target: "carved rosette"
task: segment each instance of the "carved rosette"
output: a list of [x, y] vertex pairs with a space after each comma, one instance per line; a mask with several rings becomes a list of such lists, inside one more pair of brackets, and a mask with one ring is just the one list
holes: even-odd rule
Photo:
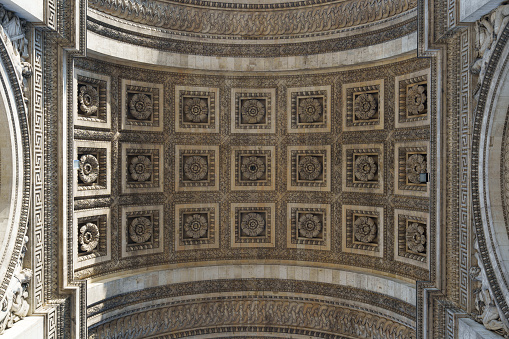
[[203, 99], [197, 98], [191, 98], [185, 100], [184, 105], [184, 113], [187, 119], [193, 122], [198, 123], [206, 122], [209, 112], [207, 101]]
[[308, 238], [315, 238], [321, 233], [322, 225], [319, 218], [311, 213], [308, 213], [301, 216], [298, 223], [299, 230], [299, 234], [303, 237]]
[[78, 173], [80, 179], [86, 184], [92, 184], [97, 181], [99, 174], [99, 162], [95, 155], [87, 154], [80, 157], [80, 167]]
[[243, 159], [241, 166], [241, 171], [243, 176], [248, 179], [253, 181], [262, 178], [265, 173], [266, 169], [264, 162], [258, 157], [248, 157]]
[[145, 94], [139, 93], [134, 95], [131, 99], [129, 103], [129, 112], [135, 119], [140, 120], [146, 120], [152, 115], [153, 111], [153, 106], [151, 98]]
[[421, 114], [425, 112], [425, 107], [424, 102], [425, 104], [426, 98], [425, 87], [421, 85], [414, 85], [408, 89], [406, 101], [406, 104], [408, 115], [417, 115]]
[[89, 116], [97, 113], [99, 106], [99, 96], [98, 92], [95, 88], [90, 85], [82, 85], [79, 90], [78, 99], [80, 112], [79, 113], [86, 116]]
[[132, 158], [129, 166], [129, 170], [131, 178], [136, 181], [141, 182], [147, 181], [151, 177], [152, 173], [152, 163], [148, 157], [140, 155]]
[[246, 236], [254, 237], [258, 236], [262, 233], [265, 228], [265, 221], [263, 217], [260, 213], [249, 213], [242, 216], [241, 227], [242, 231]]
[[377, 165], [373, 157], [367, 156], [361, 156], [356, 158], [355, 163], [355, 171], [354, 173], [356, 178], [361, 181], [368, 181], [373, 180], [377, 171]]
[[189, 180], [196, 181], [202, 180], [206, 178], [208, 171], [208, 166], [207, 161], [204, 157], [198, 156], [189, 157], [185, 160], [184, 167], [184, 171], [185, 175]]
[[363, 216], [356, 219], [354, 223], [354, 235], [356, 240], [365, 243], [369, 243], [373, 241], [376, 237], [377, 233], [377, 226], [373, 218]]
[[78, 237], [78, 241], [80, 246], [80, 249], [85, 252], [92, 252], [96, 248], [99, 243], [99, 229], [96, 224], [90, 222], [80, 227], [80, 233]]
[[362, 120], [367, 120], [371, 118], [376, 114], [377, 110], [377, 102], [375, 98], [372, 94], [364, 93], [359, 95], [355, 98], [354, 107], [354, 112], [357, 119]]
[[406, 239], [408, 248], [412, 251], [418, 253], [425, 253], [426, 238], [425, 229], [423, 226], [417, 223], [412, 223], [408, 225], [406, 232]]
[[194, 214], [186, 218], [184, 226], [184, 230], [187, 237], [197, 239], [204, 237], [206, 235], [208, 228], [208, 224], [207, 219], [203, 216], [199, 214]]
[[420, 179], [419, 177], [421, 173], [426, 173], [427, 169], [427, 163], [425, 157], [421, 154], [412, 154], [408, 159], [406, 165], [406, 173], [408, 182], [415, 184], [420, 184]]
[[129, 226], [129, 238], [136, 243], [144, 243], [148, 241], [152, 235], [152, 222], [148, 218], [144, 217], [139, 217], [132, 220], [131, 224]]
[[243, 101], [241, 110], [242, 118], [243, 122], [250, 124], [256, 124], [262, 122], [265, 116], [266, 112], [265, 105], [259, 100], [253, 99]]
[[323, 108], [319, 101], [313, 98], [308, 98], [301, 101], [298, 110], [299, 116], [301, 121], [307, 123], [311, 123], [315, 122], [319, 120], [322, 114]]
[[319, 160], [315, 157], [311, 156], [305, 156], [301, 157], [298, 165], [298, 169], [300, 177], [305, 180], [312, 181], [317, 179], [321, 175], [322, 171], [322, 165]]

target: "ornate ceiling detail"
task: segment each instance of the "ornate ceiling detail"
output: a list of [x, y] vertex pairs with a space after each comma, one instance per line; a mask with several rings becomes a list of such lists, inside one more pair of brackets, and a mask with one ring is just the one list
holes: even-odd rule
[[371, 23], [392, 17], [412, 9], [418, 4], [416, 0], [359, 0], [337, 1], [323, 4], [307, 5], [294, 5], [302, 3], [292, 3], [292, 7], [284, 10], [266, 11], [275, 7], [272, 3], [262, 10], [256, 9], [239, 9], [227, 3], [200, 2], [211, 6], [198, 7], [173, 2], [128, 0], [119, 2], [114, 0], [89, 0], [89, 7], [113, 16], [119, 18], [145, 25], [159, 27], [180, 32], [195, 33], [228, 37], [241, 37], [245, 39], [254, 39], [266, 37], [279, 38], [277, 37], [304, 34], [314, 34]]

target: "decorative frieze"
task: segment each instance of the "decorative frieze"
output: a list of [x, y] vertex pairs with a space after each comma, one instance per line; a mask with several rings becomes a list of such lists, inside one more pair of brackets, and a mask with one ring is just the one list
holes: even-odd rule
[[175, 131], [186, 133], [219, 133], [219, 88], [180, 86], [175, 86]]
[[124, 257], [157, 253], [162, 252], [164, 247], [163, 216], [163, 205], [152, 205], [150, 206], [122, 206], [122, 256]]
[[288, 88], [287, 108], [288, 116], [288, 133], [331, 132], [331, 86], [318, 86], [316, 87]]
[[383, 156], [384, 144], [343, 144], [343, 177], [343, 191], [351, 192], [377, 193], [382, 194], [384, 191], [384, 167]]
[[342, 252], [367, 255], [379, 257], [383, 257], [384, 241], [383, 242], [384, 228], [384, 213], [382, 207], [349, 205], [342, 205]]
[[121, 143], [121, 149], [120, 160], [122, 172], [122, 193], [135, 193], [162, 192], [163, 188], [164, 169], [163, 162], [163, 145], [159, 144], [149, 144]]
[[211, 204], [176, 204], [175, 209], [175, 251], [186, 250], [219, 248], [219, 204], [213, 203]]
[[326, 204], [311, 204], [289, 203], [287, 210], [287, 248], [330, 250], [331, 241], [330, 216], [330, 205]]
[[395, 143], [395, 164], [396, 168], [395, 173], [395, 194], [411, 195], [418, 196], [428, 196], [429, 192], [428, 183], [420, 181], [420, 174], [429, 173], [429, 163], [428, 158], [429, 142], [425, 141], [418, 141], [414, 142]]
[[287, 190], [330, 191], [331, 153], [331, 148], [328, 144], [324, 146], [309, 147], [303, 146], [288, 146], [288, 167], [289, 171], [287, 177]]
[[73, 117], [74, 125], [78, 126], [105, 129], [111, 129], [111, 108], [110, 104], [111, 90], [111, 81], [110, 77], [104, 75], [75, 68], [73, 78]]
[[175, 177], [175, 190], [178, 191], [186, 190], [190, 191], [219, 190], [219, 146], [176, 145]]
[[231, 239], [231, 247], [275, 247], [275, 217], [276, 209], [274, 203], [235, 203], [231, 205], [231, 227], [230, 231]]
[[111, 241], [110, 208], [103, 208], [101, 209], [80, 210], [74, 212], [74, 222], [75, 228], [74, 232], [75, 246], [73, 250], [74, 256], [74, 267], [77, 269], [109, 260], [111, 260]]
[[276, 122], [275, 119], [276, 115], [275, 112], [276, 106], [275, 97], [276, 89], [266, 89], [262, 88], [258, 89], [236, 88], [231, 89], [231, 133], [275, 133]]
[[429, 214], [423, 212], [395, 209], [394, 214], [395, 228], [394, 233], [395, 237], [394, 242], [395, 260], [396, 260], [428, 269], [429, 241], [430, 237], [429, 230]]
[[395, 101], [395, 113], [396, 111], [395, 124], [396, 128], [423, 126], [429, 124], [430, 121], [428, 112], [430, 108], [429, 99], [431, 88], [428, 88], [428, 82], [430, 78], [430, 70], [423, 70], [418, 72], [396, 77], [395, 80], [395, 90], [397, 97]]
[[384, 129], [384, 79], [373, 81], [347, 84], [343, 85], [343, 131], [377, 130]]
[[232, 163], [231, 176], [231, 190], [275, 190], [275, 163], [275, 146], [232, 146], [232, 151], [231, 159]]
[[79, 169], [75, 170], [74, 175], [74, 196], [82, 196], [103, 195], [110, 194], [111, 189], [110, 174], [111, 150], [109, 142], [83, 141], [75, 141], [74, 159], [79, 160]]
[[143, 82], [126, 79], [121, 79], [121, 126], [123, 130], [151, 131], [159, 132], [163, 131], [163, 85], [159, 84]]

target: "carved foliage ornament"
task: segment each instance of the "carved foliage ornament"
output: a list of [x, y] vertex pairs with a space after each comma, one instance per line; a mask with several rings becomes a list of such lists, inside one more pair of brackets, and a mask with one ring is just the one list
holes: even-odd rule
[[357, 218], [354, 223], [354, 235], [357, 241], [365, 243], [369, 243], [373, 241], [376, 237], [377, 233], [377, 226], [373, 218], [363, 216]]
[[87, 154], [80, 157], [80, 167], [78, 173], [80, 179], [86, 184], [92, 184], [97, 181], [99, 174], [99, 162], [95, 155]]
[[206, 178], [208, 171], [208, 166], [206, 158], [201, 156], [191, 156], [186, 159], [184, 165], [184, 171], [185, 175], [189, 180], [196, 181], [202, 180]]
[[85, 252], [92, 252], [97, 246], [99, 242], [99, 229], [97, 225], [93, 223], [89, 222], [84, 225], [79, 229], [80, 233], [78, 237], [78, 241], [80, 246], [80, 249]]
[[263, 216], [259, 213], [250, 213], [243, 215], [241, 222], [241, 228], [244, 234], [251, 237], [255, 237], [261, 234], [265, 228], [265, 221]]
[[243, 102], [241, 110], [242, 117], [242, 121], [249, 124], [256, 124], [262, 122], [265, 116], [266, 112], [265, 106], [261, 100], [251, 99]]
[[316, 238], [320, 234], [322, 227], [321, 221], [317, 216], [310, 213], [302, 215], [299, 219], [298, 225], [299, 229], [299, 233], [302, 237], [309, 238]]
[[407, 226], [406, 232], [406, 239], [407, 245], [410, 250], [414, 252], [420, 253], [424, 253], [426, 249], [425, 247], [426, 243], [426, 239], [425, 228], [421, 225], [417, 223], [412, 223]]
[[357, 119], [362, 120], [367, 120], [373, 117], [377, 112], [377, 102], [373, 94], [364, 93], [356, 96], [354, 103], [354, 112]]
[[99, 95], [97, 90], [93, 86], [89, 85], [81, 85], [79, 89], [78, 100], [79, 104], [80, 114], [87, 116], [93, 115], [97, 113], [99, 106]]
[[317, 179], [321, 175], [322, 171], [322, 165], [319, 160], [315, 157], [311, 156], [304, 156], [299, 159], [298, 169], [300, 177], [304, 180], [312, 181]]
[[323, 110], [322, 106], [318, 100], [313, 98], [308, 98], [301, 101], [298, 109], [299, 115], [301, 122], [310, 123], [316, 122], [320, 119]]
[[137, 120], [145, 120], [149, 118], [153, 112], [153, 108], [152, 99], [145, 94], [139, 93], [134, 95], [133, 95], [129, 103], [130, 114]]
[[411, 183], [416, 184], [420, 184], [420, 179], [419, 177], [421, 173], [426, 173], [427, 169], [427, 163], [424, 155], [418, 154], [414, 154], [407, 158], [406, 170], [407, 180]]
[[152, 173], [152, 163], [148, 157], [140, 155], [132, 158], [129, 167], [129, 171], [132, 179], [136, 181], [141, 182], [147, 181], [151, 177]]
[[406, 100], [406, 104], [408, 115], [417, 115], [421, 114], [425, 112], [426, 90], [424, 86], [420, 85], [415, 85], [408, 88]]
[[247, 157], [242, 160], [241, 169], [242, 175], [246, 178], [253, 181], [262, 178], [266, 170], [265, 164], [264, 164], [263, 160], [258, 157]]
[[206, 235], [208, 228], [208, 224], [207, 219], [202, 215], [198, 214], [194, 214], [187, 217], [184, 224], [184, 229], [186, 236], [190, 238], [197, 239], [204, 237]]
[[133, 219], [129, 227], [129, 235], [132, 241], [136, 243], [143, 243], [148, 241], [152, 235], [152, 222], [148, 218], [144, 217], [140, 217]]
[[190, 98], [185, 100], [184, 105], [184, 113], [187, 119], [193, 122], [198, 123], [206, 122], [209, 112], [209, 111], [206, 99], [196, 98]]
[[377, 165], [373, 157], [369, 156], [361, 156], [356, 158], [355, 163], [355, 176], [358, 180], [363, 181], [368, 181], [373, 180], [377, 171]]

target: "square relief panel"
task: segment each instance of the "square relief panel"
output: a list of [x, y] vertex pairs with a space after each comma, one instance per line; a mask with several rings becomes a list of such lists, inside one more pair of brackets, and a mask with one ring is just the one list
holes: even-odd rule
[[275, 146], [232, 146], [232, 167], [231, 189], [234, 190], [275, 190]]
[[219, 204], [215, 203], [213, 204], [177, 204], [175, 207], [175, 250], [185, 250], [198, 249], [219, 248], [219, 243], [218, 241], [219, 237], [218, 233], [219, 227]]
[[79, 126], [107, 129], [111, 129], [111, 118], [110, 95], [111, 82], [110, 77], [78, 69], [74, 69], [73, 96], [74, 125]]
[[395, 124], [396, 128], [421, 126], [426, 125], [430, 122], [428, 113], [430, 108], [428, 99], [429, 95], [428, 79], [430, 79], [430, 70], [424, 70], [403, 76], [396, 77], [396, 84], [395, 89], [398, 96], [396, 102], [396, 120]]
[[163, 100], [163, 85], [123, 79], [121, 81], [122, 85], [121, 94], [122, 129], [127, 130], [158, 131], [163, 131]]
[[200, 133], [219, 133], [219, 107], [217, 106], [219, 98], [219, 89], [215, 88], [176, 86], [175, 89], [175, 132]]
[[395, 256], [395, 260], [414, 265], [427, 269], [428, 267], [428, 261], [429, 245], [428, 241], [429, 237], [429, 213], [406, 210], [395, 209], [394, 216], [395, 214], [395, 240], [394, 244]]
[[287, 227], [287, 248], [309, 249], [330, 250], [330, 205], [326, 204], [312, 204], [288, 203], [288, 217], [289, 223]]
[[428, 196], [429, 194], [428, 183], [421, 183], [419, 177], [421, 173], [429, 173], [428, 156], [429, 142], [423, 141], [417, 142], [395, 143], [395, 163], [397, 167], [395, 173], [395, 194], [411, 195], [418, 196]]
[[382, 78], [381, 80], [349, 84], [343, 85], [343, 131], [373, 130], [384, 129], [384, 82]]
[[315, 147], [299, 146], [288, 146], [288, 161], [287, 190], [327, 191], [330, 191], [330, 175], [331, 169], [330, 158], [331, 150], [330, 146], [319, 146]]
[[159, 253], [163, 251], [164, 238], [163, 227], [163, 205], [156, 205], [154, 206], [138, 206], [122, 207], [122, 256], [125, 257], [148, 254]]
[[275, 89], [243, 89], [233, 88], [231, 94], [231, 133], [275, 133], [275, 109], [276, 105], [275, 98]]
[[163, 192], [163, 184], [162, 182], [164, 177], [163, 172], [164, 162], [162, 161], [163, 151], [163, 146], [159, 144], [146, 144], [122, 143], [121, 159], [122, 177], [122, 193], [131, 193], [135, 192], [139, 193], [158, 192]]
[[75, 140], [74, 159], [79, 160], [80, 168], [74, 171], [74, 196], [82, 196], [103, 195], [110, 194], [111, 186], [110, 178], [111, 154], [110, 142], [82, 141]]
[[82, 210], [74, 212], [74, 218], [75, 232], [74, 241], [75, 245], [73, 250], [74, 256], [74, 267], [77, 269], [99, 263], [104, 261], [111, 260], [111, 243], [110, 234], [111, 230], [110, 221], [110, 210], [107, 208], [101, 209]]
[[317, 87], [288, 88], [288, 99], [287, 106], [289, 110], [288, 121], [288, 133], [295, 133], [324, 132], [331, 132], [331, 86], [321, 86]]
[[383, 257], [383, 247], [384, 229], [383, 224], [384, 216], [382, 207], [343, 205], [342, 210], [342, 252], [361, 254], [379, 257]]
[[219, 153], [219, 146], [184, 145], [176, 145], [176, 168], [175, 172], [176, 178], [176, 191], [194, 191], [215, 190], [219, 190], [219, 163], [218, 159]]
[[383, 185], [384, 181], [383, 174], [383, 144], [356, 144], [354, 145], [343, 145], [343, 191], [352, 192], [383, 193]]
[[275, 203], [240, 203], [231, 205], [231, 247], [275, 247]]

